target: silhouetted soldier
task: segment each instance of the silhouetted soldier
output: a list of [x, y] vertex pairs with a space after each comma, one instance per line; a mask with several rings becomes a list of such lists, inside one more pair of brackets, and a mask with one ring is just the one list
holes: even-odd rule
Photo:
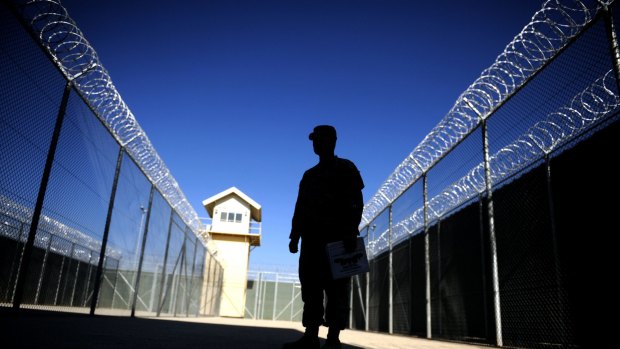
[[[329, 327], [327, 339], [323, 348], [341, 348], [339, 334], [348, 324], [350, 278], [332, 280], [326, 249], [326, 243], [343, 240], [348, 251], [354, 250], [363, 207], [362, 190], [364, 185], [358, 169], [351, 161], [336, 157], [334, 153], [337, 138], [335, 128], [327, 125], [316, 126], [308, 138], [313, 141], [313, 149], [320, 159], [318, 164], [305, 172], [299, 186], [299, 191], [292, 223], [289, 248], [291, 253], [297, 253], [300, 237], [302, 241], [299, 263], [299, 276], [301, 283], [302, 298], [304, 305], [302, 322], [306, 330], [304, 336], [295, 342], [284, 344], [283, 349], [304, 348], [320, 348], [318, 336], [319, 327], [324, 324]], [[323, 306], [324, 291], [327, 299], [325, 310]]]

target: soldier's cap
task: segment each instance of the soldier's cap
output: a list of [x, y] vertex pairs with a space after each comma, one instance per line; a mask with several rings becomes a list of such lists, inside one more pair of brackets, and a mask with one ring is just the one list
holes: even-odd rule
[[334, 140], [338, 139], [337, 138], [336, 130], [333, 126], [329, 125], [319, 125], [314, 128], [313, 132], [309, 134], [309, 140], [313, 140], [317, 137], [321, 137], [330, 138]]

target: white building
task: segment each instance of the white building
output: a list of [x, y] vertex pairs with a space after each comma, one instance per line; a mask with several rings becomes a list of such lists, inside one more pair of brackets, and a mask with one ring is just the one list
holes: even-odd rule
[[218, 260], [222, 263], [224, 270], [222, 291], [220, 301], [220, 316], [233, 317], [244, 317], [250, 247], [260, 246], [261, 234], [260, 225], [261, 219], [261, 206], [234, 186], [226, 190], [203, 201], [203, 205], [211, 218], [211, 224], [206, 227], [216, 247]]

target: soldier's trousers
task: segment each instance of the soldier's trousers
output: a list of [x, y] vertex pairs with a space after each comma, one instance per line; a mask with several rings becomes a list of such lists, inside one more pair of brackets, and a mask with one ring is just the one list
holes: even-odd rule
[[302, 323], [305, 327], [317, 327], [323, 325], [340, 329], [344, 329], [348, 326], [349, 314], [349, 306], [350, 278], [332, 280], [327, 254], [324, 245], [314, 246], [304, 245], [302, 242], [299, 265], [299, 276], [301, 284], [301, 289], [302, 299], [304, 303]]

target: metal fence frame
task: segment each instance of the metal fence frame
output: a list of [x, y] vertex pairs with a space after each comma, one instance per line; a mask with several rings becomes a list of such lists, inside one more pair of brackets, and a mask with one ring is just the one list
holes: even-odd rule
[[[368, 254], [371, 259], [371, 273], [364, 275], [366, 294], [360, 291], [351, 303], [359, 303], [365, 331], [374, 326], [376, 330], [394, 333], [394, 246], [408, 240], [419, 234], [424, 236], [426, 338], [433, 338], [431, 262], [432, 256], [430, 239], [435, 238], [431, 229], [441, 223], [442, 219], [473, 201], [480, 202], [480, 229], [488, 229], [487, 248], [490, 254], [491, 299], [494, 321], [494, 332], [491, 344], [504, 347], [501, 300], [493, 192], [497, 184], [509, 182], [542, 162], [546, 170], [549, 205], [551, 212], [554, 205], [551, 193], [551, 158], [565, 150], [568, 144], [578, 142], [594, 130], [602, 128], [620, 105], [620, 54], [611, 8], [613, 1], [557, 1], [545, 2], [522, 32], [511, 42], [497, 59], [458, 99], [448, 114], [392, 173], [365, 206], [360, 230], [367, 239]], [[516, 95], [595, 24], [601, 22], [605, 24], [612, 69], [572, 99], [569, 105], [549, 116], [548, 120], [536, 124], [514, 142], [493, 154], [489, 150], [488, 122], [503, 105]], [[438, 196], [428, 197], [428, 174], [476, 131], [480, 133], [479, 148], [483, 160], [464, 177], [449, 185]], [[382, 290], [372, 285], [373, 264], [378, 263], [377, 257], [386, 258], [387, 254], [387, 293], [374, 296], [388, 298], [387, 328], [383, 329], [368, 318], [373, 308], [368, 300], [373, 297], [373, 289]], [[411, 188], [416, 185], [422, 188], [422, 203], [404, 219], [394, 222], [393, 217], [394, 204]], [[384, 315], [374, 313], [375, 321], [381, 322]], [[578, 127], [572, 120], [583, 120]], [[353, 280], [360, 284], [359, 277]], [[378, 225], [380, 232], [374, 232]]]
[[303, 304], [301, 300], [301, 286], [298, 275], [294, 273], [255, 271], [250, 270], [248, 273], [248, 289], [245, 306], [245, 318], [269, 320], [292, 321], [299, 321], [301, 318], [301, 313], [303, 309]]
[[[217, 294], [221, 286], [221, 265], [214, 256], [213, 245], [207, 248], [210, 238], [185, 196], [116, 90], [95, 52], [58, 1], [15, 1], [3, 0], [0, 5], [17, 20], [50, 63], [59, 70], [66, 81], [37, 194], [33, 208], [23, 207], [3, 196], [0, 205], [11, 210], [2, 213], [6, 218], [0, 232], [0, 237], [5, 237], [17, 244], [5, 295], [14, 309], [41, 305], [57, 307], [65, 263], [77, 262], [72, 286], [65, 278], [62, 293], [70, 292], [70, 302], [62, 310], [83, 312], [87, 309], [92, 316], [98, 308], [100, 294], [105, 285], [111, 286], [113, 309], [116, 298], [135, 317], [137, 304], [147, 305], [139, 293], [141, 279], [149, 273], [143, 268], [145, 248], [149, 234], [149, 225], [154, 194], [159, 195], [171, 209], [164, 258], [161, 271], [159, 294], [151, 296], [149, 308], [159, 316], [162, 312], [177, 315], [213, 314], [217, 311], [219, 298], [204, 301], [204, 288], [212, 288], [210, 295]], [[69, 100], [71, 94], [80, 98], [118, 146], [118, 150], [105, 222], [101, 240], [95, 239], [42, 213]], [[125, 161], [131, 161], [150, 184], [148, 206], [142, 209], [140, 256], [130, 281], [124, 274], [128, 272], [118, 269], [110, 274], [106, 265], [119, 257], [119, 252], [108, 246], [108, 241], [121, 169]], [[56, 295], [52, 303], [39, 303], [42, 284], [45, 278], [51, 277], [46, 269], [48, 257], [54, 254], [62, 257]], [[34, 304], [24, 304], [26, 278], [38, 278]], [[177, 227], [184, 237], [177, 256], [168, 250], [173, 227]], [[43, 260], [37, 276], [33, 259], [34, 251], [43, 251]], [[83, 264], [88, 267], [86, 285], [78, 285], [78, 274]], [[73, 304], [78, 286], [82, 287], [83, 303], [78, 306]], [[64, 241], [72, 246], [67, 250], [54, 249], [53, 241]], [[168, 257], [175, 261], [173, 270], [166, 270]], [[132, 298], [126, 300], [120, 293], [124, 287]], [[197, 265], [204, 266], [203, 262], [208, 263], [208, 276]], [[89, 255], [86, 260], [76, 252]], [[40, 237], [47, 229], [49, 237]], [[153, 287], [158, 275], [153, 275]], [[15, 228], [20, 231], [13, 237]]]

